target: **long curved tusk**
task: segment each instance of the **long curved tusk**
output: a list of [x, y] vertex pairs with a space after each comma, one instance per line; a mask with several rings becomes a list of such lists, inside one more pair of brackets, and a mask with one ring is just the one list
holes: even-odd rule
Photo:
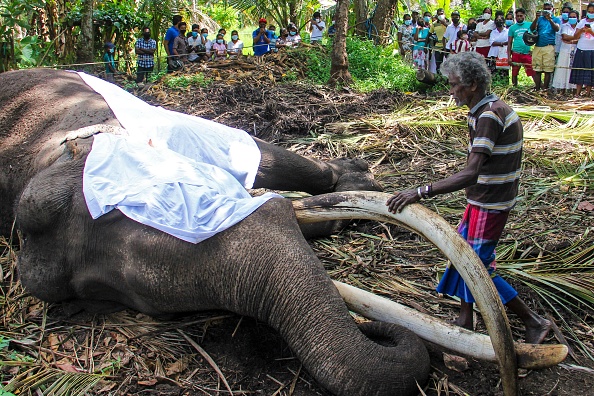
[[388, 222], [403, 226], [421, 235], [438, 247], [455, 266], [473, 294], [486, 326], [498, 361], [504, 395], [509, 396], [518, 396], [517, 371], [517, 363], [514, 344], [509, 324], [502, 303], [486, 269], [471, 248], [443, 218], [419, 204], [408, 205], [401, 213], [391, 214], [385, 204], [390, 195], [385, 193], [356, 191], [335, 193], [315, 196], [292, 202], [299, 221], [307, 223], [341, 219], [365, 219]]
[[[349, 308], [367, 318], [397, 324], [407, 328], [423, 339], [462, 354], [481, 360], [497, 362], [496, 356], [491, 341], [488, 336], [453, 325], [388, 299], [360, 289], [351, 285], [335, 281], [335, 285]], [[561, 344], [535, 344], [515, 343], [515, 349], [519, 368], [529, 369], [542, 369], [556, 365], [564, 360], [568, 353], [568, 348]]]

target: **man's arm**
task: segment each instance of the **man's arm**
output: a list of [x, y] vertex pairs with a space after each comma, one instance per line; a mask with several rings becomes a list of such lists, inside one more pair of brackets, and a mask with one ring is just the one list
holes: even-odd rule
[[[463, 170], [447, 178], [431, 184], [431, 196], [453, 192], [476, 184], [482, 166], [489, 157], [483, 153], [477, 153], [471, 152], [466, 166]], [[418, 193], [418, 188], [401, 192], [397, 192], [385, 203], [391, 213], [401, 212], [406, 205], [417, 202], [421, 199]]]
[[165, 39], [163, 42], [164, 48], [168, 57], [172, 56], [171, 55], [170, 51], [169, 50], [169, 43], [170, 41]]
[[537, 12], [534, 20], [531, 24], [530, 26], [530, 30], [535, 31], [537, 27], [537, 24], [539, 19], [542, 14], [541, 12]]
[[552, 18], [551, 14], [547, 13], [545, 17], [548, 20], [552, 27], [555, 32], [558, 32], [560, 28], [560, 25], [555, 22]]
[[509, 36], [508, 39], [507, 51], [508, 59], [508, 64], [510, 64], [511, 66], [512, 60], [511, 54], [512, 50], [513, 40], [513, 36]]

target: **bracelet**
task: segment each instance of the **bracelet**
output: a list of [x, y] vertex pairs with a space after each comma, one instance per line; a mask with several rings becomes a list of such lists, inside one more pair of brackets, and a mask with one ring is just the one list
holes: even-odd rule
[[425, 199], [430, 198], [431, 194], [432, 186], [430, 185], [425, 185], [423, 188], [419, 187], [417, 192], [420, 197], [421, 198]]

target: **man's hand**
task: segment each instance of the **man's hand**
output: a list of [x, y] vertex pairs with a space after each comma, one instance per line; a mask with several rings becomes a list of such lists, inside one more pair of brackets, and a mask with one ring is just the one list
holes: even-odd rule
[[404, 207], [412, 203], [418, 202], [420, 199], [417, 193], [417, 190], [408, 190], [401, 192], [397, 192], [391, 197], [390, 197], [386, 203], [386, 206], [388, 206], [388, 211], [394, 213], [401, 212]]

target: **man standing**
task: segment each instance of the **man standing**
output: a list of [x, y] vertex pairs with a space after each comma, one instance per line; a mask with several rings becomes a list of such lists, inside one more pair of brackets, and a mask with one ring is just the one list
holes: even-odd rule
[[167, 72], [170, 73], [174, 71], [173, 61], [174, 49], [173, 49], [175, 38], [180, 34], [178, 26], [182, 19], [181, 15], [175, 15], [172, 19], [172, 25], [167, 31], [164, 38], [163, 45], [165, 49], [167, 56], [167, 62], [168, 66], [167, 68]]
[[110, 42], [106, 42], [104, 45], [104, 52], [103, 59], [105, 67], [106, 80], [112, 83], [115, 83], [115, 74], [117, 71], [114, 58], [115, 48], [114, 44]]
[[259, 20], [259, 28], [254, 31], [252, 35], [253, 37], [253, 47], [254, 55], [259, 57], [269, 52], [269, 46], [271, 39], [271, 33], [266, 29], [267, 21], [264, 17]]
[[[503, 303], [521, 318], [526, 327], [525, 342], [537, 344], [542, 342], [550, 330], [551, 323], [534, 312], [519, 298], [516, 290], [499, 276], [495, 274], [495, 249], [511, 209], [515, 206], [521, 167], [523, 130], [518, 114], [494, 94], [488, 94], [491, 81], [491, 75], [482, 56], [473, 51], [450, 56], [442, 65], [440, 72], [449, 79], [450, 91], [458, 106], [466, 105], [470, 108], [468, 123], [470, 140], [466, 166], [462, 171], [435, 183], [414, 189], [395, 193], [386, 203], [392, 213], [399, 212], [407, 205], [426, 198], [459, 190], [465, 188], [468, 204], [458, 231], [472, 247], [488, 270]], [[453, 266], [448, 266], [437, 288], [438, 292], [459, 297], [461, 301], [461, 312], [455, 324], [473, 330], [473, 309], [474, 299], [465, 282]]]
[[[561, 19], [553, 15], [554, 10], [551, 2], [545, 1], [543, 6], [543, 10], [537, 13], [537, 18], [532, 23], [530, 27], [531, 31], [538, 31], [538, 38], [532, 54], [532, 67], [535, 72], [534, 80], [536, 90], [544, 89], [548, 89], [550, 84], [551, 76], [554, 71], [555, 65], [555, 37], [560, 28]], [[542, 81], [542, 74], [544, 71], [544, 84]]]
[[535, 74], [532, 68], [532, 57], [530, 53], [531, 49], [530, 46], [526, 45], [523, 40], [524, 33], [530, 29], [531, 22], [525, 20], [526, 11], [522, 8], [518, 8], [515, 13], [516, 17], [516, 23], [509, 28], [508, 35], [508, 44], [507, 48], [508, 54], [508, 62], [512, 68], [512, 83], [515, 88], [518, 83], [518, 75], [521, 66], [524, 66], [526, 75], [533, 78], [535, 81]]
[[438, 8], [432, 25], [430, 29], [430, 35], [435, 34], [436, 40], [433, 47], [433, 57], [435, 64], [435, 71], [439, 73], [441, 65], [444, 59], [445, 44], [444, 37], [448, 25], [448, 21], [445, 16], [445, 12], [443, 8]]
[[448, 25], [444, 34], [443, 39], [443, 44], [445, 49], [451, 53], [455, 53], [454, 42], [457, 38], [458, 32], [466, 29], [466, 25], [460, 22], [460, 15], [458, 11], [453, 11], [451, 14], [452, 23]]
[[323, 35], [323, 31], [325, 28], [325, 22], [322, 21], [320, 12], [314, 12], [313, 17], [310, 23], [310, 43], [321, 43]]
[[135, 44], [135, 52], [138, 56], [137, 63], [137, 74], [136, 83], [142, 83], [145, 79], [148, 83], [148, 75], [154, 70], [154, 53], [156, 49], [156, 41], [151, 38], [150, 27], [144, 27], [142, 30], [142, 37], [137, 40]]

